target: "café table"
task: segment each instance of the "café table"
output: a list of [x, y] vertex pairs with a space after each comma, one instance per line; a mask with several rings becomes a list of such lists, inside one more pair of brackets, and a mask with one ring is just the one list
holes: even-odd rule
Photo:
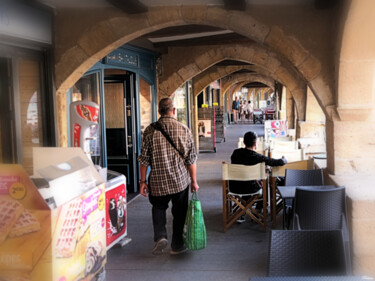
[[283, 229], [288, 229], [288, 225], [287, 227], [285, 227], [286, 223], [286, 201], [287, 199], [291, 199], [294, 201], [296, 189], [299, 187], [306, 189], [322, 189], [333, 188], [336, 186], [330, 185], [326, 185], [322, 186], [279, 186], [278, 189], [280, 193], [283, 200], [284, 209], [283, 224]]
[[250, 278], [250, 281], [302, 281], [359, 281], [370, 280], [374, 280], [373, 278], [364, 276], [313, 276], [305, 277], [299, 276], [295, 276], [293, 277], [254, 277]]

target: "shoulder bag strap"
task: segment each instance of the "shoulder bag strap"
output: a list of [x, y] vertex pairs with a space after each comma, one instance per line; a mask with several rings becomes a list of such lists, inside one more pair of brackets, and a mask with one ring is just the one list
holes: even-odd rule
[[159, 122], [150, 123], [152, 124], [150, 125], [156, 130], [160, 131], [166, 139], [179, 154], [182, 158], [184, 161], [185, 159], [185, 158], [182, 152], [178, 150], [178, 149], [171, 138], [170, 137], [163, 129], [160, 123]]

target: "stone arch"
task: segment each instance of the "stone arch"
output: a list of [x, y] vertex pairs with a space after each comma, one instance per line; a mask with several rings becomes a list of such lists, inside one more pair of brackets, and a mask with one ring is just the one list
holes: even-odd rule
[[197, 75], [193, 78], [193, 92], [195, 96], [202, 92], [208, 85], [214, 81], [218, 80], [235, 72], [244, 69], [249, 69], [249, 66], [227, 66], [223, 67], [214, 65], [205, 71]]
[[245, 84], [247, 83], [256, 82], [260, 82], [264, 84], [273, 89], [274, 89], [274, 81], [272, 78], [264, 76], [257, 74], [247, 73], [245, 74], [236, 74], [231, 77], [231, 79], [224, 79], [227, 81], [223, 81], [222, 88], [222, 94], [226, 93], [230, 86], [244, 82]]
[[[266, 46], [285, 57], [295, 69], [298, 75], [301, 75], [313, 90], [324, 112], [329, 116], [333, 102], [332, 94], [321, 72], [321, 63], [293, 37], [285, 35], [282, 29], [276, 26], [270, 27], [259, 22], [245, 12], [237, 11], [228, 11], [218, 6], [192, 5], [189, 6], [151, 7], [145, 14], [129, 15], [114, 9], [100, 9], [95, 17], [90, 10], [91, 22], [86, 23], [85, 27], [77, 26], [72, 26], [72, 32], [68, 38], [63, 38], [54, 45], [58, 46], [55, 53], [56, 64], [55, 69], [55, 79], [57, 87], [57, 93], [63, 94], [94, 64], [111, 51], [132, 40], [152, 31], [172, 26], [188, 24], [200, 24], [213, 26], [231, 30]], [[278, 70], [278, 75], [287, 79], [289, 74], [283, 69]], [[88, 11], [81, 11], [76, 17], [82, 19]], [[72, 22], [61, 15], [61, 22]]]
[[230, 75], [235, 72], [243, 69], [251, 71], [259, 74], [265, 76], [269, 76], [270, 72], [260, 67], [255, 65], [235, 66], [229, 66], [221, 67], [215, 65], [197, 75], [193, 79], [193, 92], [195, 96], [205, 89], [208, 85], [214, 81], [218, 80]]

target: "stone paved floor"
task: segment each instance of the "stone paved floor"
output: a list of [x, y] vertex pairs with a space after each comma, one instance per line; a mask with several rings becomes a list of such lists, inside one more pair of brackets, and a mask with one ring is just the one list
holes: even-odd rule
[[[221, 161], [230, 161], [230, 156], [237, 143], [238, 137], [243, 135], [247, 130], [254, 130], [263, 135], [263, 125], [231, 125], [226, 130], [226, 141], [217, 144], [217, 153], [199, 153], [198, 168], [198, 182], [200, 186], [199, 197], [201, 201], [207, 230], [207, 249], [189, 252], [179, 256], [171, 256], [167, 254], [160, 256], [152, 256], [151, 251], [154, 244], [151, 217], [151, 206], [146, 198], [139, 196], [128, 204], [128, 237], [133, 240], [122, 248], [118, 247], [112, 248], [108, 254], [108, 261], [106, 266], [107, 276], [107, 281], [123, 280], [140, 281], [158, 281], [213, 280], [218, 281], [239, 280], [243, 281], [248, 280], [252, 276], [265, 276], [267, 269], [267, 257], [269, 232], [264, 233], [259, 225], [249, 222], [242, 224], [234, 224], [225, 234], [222, 229], [222, 198]], [[171, 234], [171, 215], [169, 210], [168, 217], [168, 230]]]

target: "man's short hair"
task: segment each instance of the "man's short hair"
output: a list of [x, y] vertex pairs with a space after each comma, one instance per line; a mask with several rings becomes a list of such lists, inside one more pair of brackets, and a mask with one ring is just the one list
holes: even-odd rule
[[251, 131], [250, 131], [246, 133], [245, 132], [244, 139], [244, 143], [246, 147], [253, 147], [256, 143], [257, 138], [257, 134], [255, 132]]
[[172, 111], [174, 107], [173, 102], [171, 98], [164, 98], [159, 101], [159, 106], [158, 110], [160, 115], [166, 115], [171, 111]]

